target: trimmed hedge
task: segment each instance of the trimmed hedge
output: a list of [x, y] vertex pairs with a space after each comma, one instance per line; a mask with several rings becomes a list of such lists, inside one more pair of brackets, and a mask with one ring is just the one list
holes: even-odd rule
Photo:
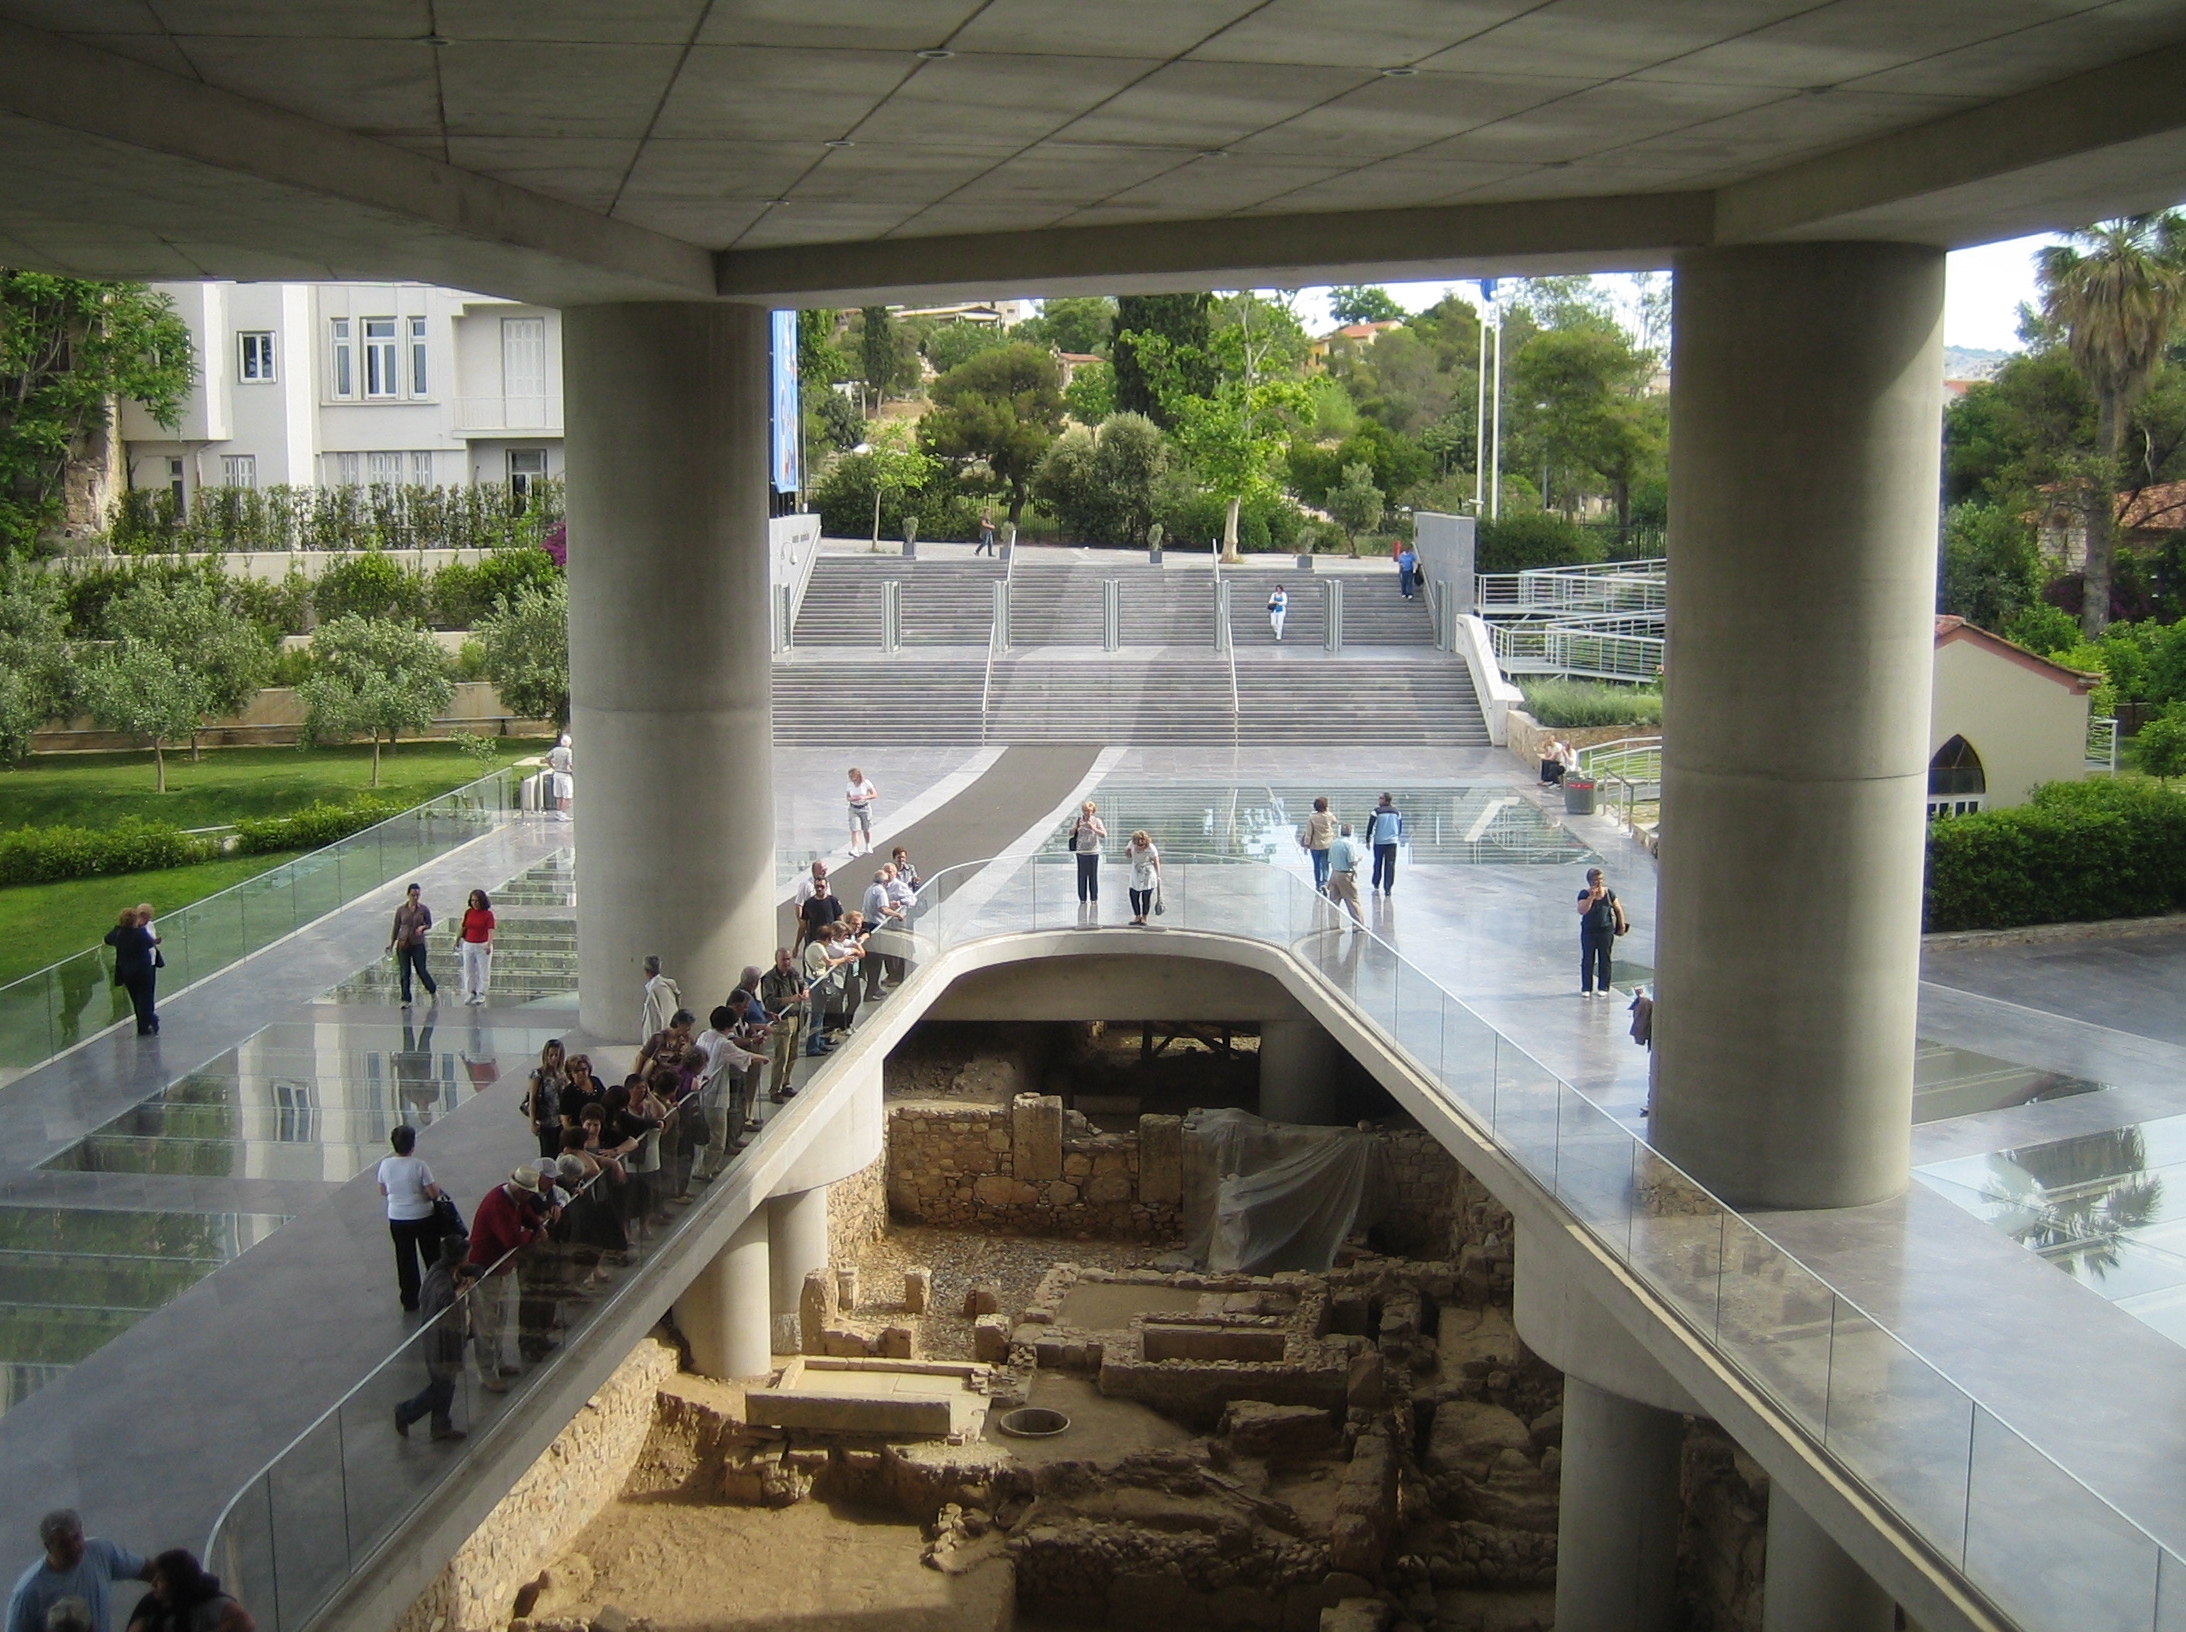
[[408, 805], [383, 801], [363, 800], [344, 805], [318, 803], [281, 817], [245, 819], [237, 824], [237, 849], [245, 853], [318, 849], [402, 813]]
[[215, 858], [221, 851], [219, 840], [131, 819], [104, 830], [62, 826], [20, 828], [0, 834], [0, 885], [39, 883], [198, 864]]
[[320, 848], [403, 812], [407, 805], [381, 801], [359, 801], [347, 805], [315, 804], [284, 817], [244, 819], [231, 846], [217, 836], [194, 834], [133, 818], [103, 829], [62, 826], [28, 827], [0, 832], [0, 886], [39, 883], [147, 871], [199, 864], [233, 851], [248, 854]]
[[2028, 805], [1938, 820], [1930, 828], [1925, 906], [1926, 928], [1932, 931], [1990, 929], [2156, 915], [2186, 907], [2186, 794], [2153, 780], [2105, 780], [2044, 784]]

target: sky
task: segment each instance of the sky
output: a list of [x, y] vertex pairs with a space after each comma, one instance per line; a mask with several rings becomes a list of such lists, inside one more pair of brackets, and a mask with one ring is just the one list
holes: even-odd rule
[[[2058, 239], [2039, 235], [1952, 253], [1948, 256], [1944, 345], [1979, 350], [2020, 350], [2016, 321], [2020, 303], [2037, 300], [2033, 263], [2035, 250]], [[1414, 283], [1387, 285], [1392, 296], [1408, 311], [1425, 310], [1454, 288], [1471, 300], [1478, 297], [1475, 284]], [[1299, 314], [1309, 333], [1321, 333], [1333, 326], [1327, 307], [1326, 289], [1301, 290], [1298, 303]], [[1603, 277], [1620, 306], [1627, 304], [1630, 280], [1623, 277]]]

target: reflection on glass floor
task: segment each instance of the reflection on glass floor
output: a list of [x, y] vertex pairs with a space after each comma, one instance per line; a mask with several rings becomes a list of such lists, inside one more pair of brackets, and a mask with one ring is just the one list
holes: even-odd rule
[[[1181, 854], [1218, 855], [1288, 863], [1300, 860], [1298, 837], [1317, 797], [1326, 797], [1337, 820], [1353, 824], [1355, 838], [1364, 844], [1365, 822], [1381, 791], [1390, 792], [1406, 823], [1406, 864], [1568, 865], [1600, 859], [1579, 838], [1551, 822], [1538, 807], [1504, 783], [1433, 787], [1342, 785], [1292, 786], [1110, 782], [1101, 785], [1098, 795], [1113, 854], [1135, 829], [1146, 829], [1159, 848]], [[1068, 821], [1042, 846], [1044, 855], [1068, 851]]]
[[1916, 1170], [1921, 1181], [2182, 1345], [2186, 1345], [2186, 1114], [2031, 1146], [1938, 1162]]
[[[487, 887], [496, 916], [488, 1002], [495, 1008], [547, 1001], [574, 1007], [577, 973], [573, 856], [563, 849], [497, 888]], [[454, 989], [460, 980], [455, 942], [462, 909], [458, 901], [431, 903], [438, 919], [428, 938], [428, 964], [444, 991], [443, 1004], [460, 1002]], [[381, 956], [329, 990], [326, 1001], [393, 1005], [400, 1001], [400, 973], [391, 956]]]
[[1915, 1125], [2106, 1090], [2108, 1084], [2023, 1065], [1923, 1039], [1916, 1046], [1913, 1121]]
[[41, 1165], [50, 1170], [345, 1182], [386, 1153], [388, 1133], [400, 1122], [424, 1128], [507, 1071], [519, 1075], [554, 1032], [539, 1026], [486, 1025], [465, 1020], [458, 1023], [365, 1024], [341, 1021], [277, 1023], [67, 1147]]
[[286, 1223], [281, 1215], [0, 1207], [0, 1412], [61, 1376], [73, 1365]]

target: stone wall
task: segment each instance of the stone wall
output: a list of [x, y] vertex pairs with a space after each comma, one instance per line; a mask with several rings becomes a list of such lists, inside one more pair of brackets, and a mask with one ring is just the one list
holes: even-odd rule
[[1020, 1094], [1005, 1106], [911, 1101], [890, 1106], [887, 1138], [887, 1203], [895, 1219], [907, 1223], [1002, 1232], [1155, 1242], [1174, 1239], [1180, 1230], [1180, 1121], [1173, 1116], [1142, 1116], [1136, 1133], [1103, 1134], [1052, 1096]]
[[1712, 1421], [1688, 1419], [1681, 1463], [1681, 1516], [1677, 1584], [1686, 1624], [1695, 1632], [1760, 1632], [1770, 1483], [1767, 1475]]
[[861, 1170], [829, 1185], [828, 1206], [829, 1258], [833, 1264], [854, 1259], [857, 1249], [885, 1234], [888, 1218], [888, 1201], [886, 1187], [886, 1151]]
[[672, 1344], [650, 1337], [639, 1344], [462, 1545], [440, 1575], [397, 1622], [393, 1632], [499, 1632], [508, 1625], [518, 1587], [534, 1579], [621, 1491], [653, 1431], [660, 1388], [678, 1372], [679, 1356]]

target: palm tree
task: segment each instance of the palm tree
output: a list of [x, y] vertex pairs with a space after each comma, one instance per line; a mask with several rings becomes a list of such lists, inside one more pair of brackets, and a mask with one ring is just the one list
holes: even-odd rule
[[2186, 306], [2186, 217], [2167, 211], [2102, 222], [2070, 235], [2070, 243], [2043, 248], [2036, 259], [2045, 316], [2064, 327], [2071, 355], [2098, 400], [2098, 451], [2105, 467], [2088, 510], [2082, 629], [2089, 639], [2098, 636], [2109, 620], [2114, 543], [2117, 472], [2129, 412], [2145, 389]]

